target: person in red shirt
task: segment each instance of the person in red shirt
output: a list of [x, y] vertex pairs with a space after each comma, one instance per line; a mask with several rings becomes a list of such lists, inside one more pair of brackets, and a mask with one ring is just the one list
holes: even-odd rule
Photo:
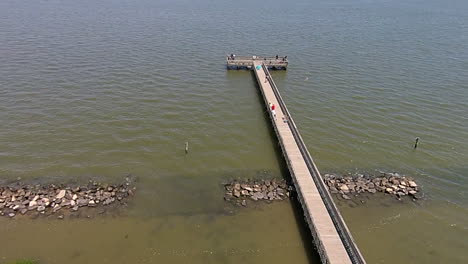
[[273, 104], [271, 104], [271, 112], [275, 120], [276, 120], [276, 116], [275, 105]]

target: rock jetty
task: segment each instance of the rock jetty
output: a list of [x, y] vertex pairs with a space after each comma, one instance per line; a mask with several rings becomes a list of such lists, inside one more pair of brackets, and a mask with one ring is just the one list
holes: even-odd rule
[[413, 179], [396, 173], [380, 173], [380, 175], [367, 175], [359, 174], [355, 175], [349, 174], [345, 175], [327, 174], [324, 175], [324, 180], [330, 191], [333, 194], [341, 195], [342, 198], [348, 200], [361, 193], [375, 193], [380, 192], [392, 195], [399, 199], [402, 197], [407, 196], [416, 199], [421, 198], [419, 187]]
[[19, 183], [8, 186], [0, 186], [0, 215], [13, 218], [19, 214], [24, 215], [33, 212], [46, 215], [58, 213], [57, 219], [64, 219], [63, 214], [58, 212], [66, 210], [73, 212], [77, 211], [84, 207], [90, 208], [108, 206], [112, 204], [125, 204], [128, 198], [133, 195], [136, 188], [131, 186], [131, 180], [127, 177], [124, 183], [115, 185], [104, 184], [92, 181], [88, 185], [76, 186], [67, 186], [50, 184], [48, 185], [42, 185], [38, 184], [34, 185], [24, 184]]
[[227, 201], [234, 201], [237, 205], [247, 206], [247, 200], [256, 201], [279, 201], [287, 199], [291, 196], [291, 192], [294, 188], [284, 180], [270, 179], [272, 180], [248, 180], [242, 181], [234, 180], [224, 185], [225, 190], [225, 194], [224, 199]]

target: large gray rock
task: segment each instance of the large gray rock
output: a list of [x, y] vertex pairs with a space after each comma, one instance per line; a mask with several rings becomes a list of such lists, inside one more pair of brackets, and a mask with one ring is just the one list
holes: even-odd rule
[[77, 201], [77, 205], [80, 206], [84, 206], [88, 205], [89, 200], [87, 199], [78, 199]]
[[242, 188], [247, 191], [252, 192], [253, 190], [251, 187], [247, 186], [243, 186]]
[[66, 191], [67, 190], [60, 190], [56, 197], [57, 199], [61, 199], [65, 197]]
[[345, 192], [343, 193], [348, 193], [350, 191], [348, 186], [345, 184], [344, 184], [339, 187], [341, 191]]
[[64, 207], [67, 206], [71, 205], [70, 204], [70, 201], [66, 199], [62, 199], [62, 201], [60, 205]]
[[264, 194], [260, 192], [256, 192], [252, 195], [252, 199], [257, 200], [265, 199], [264, 198]]

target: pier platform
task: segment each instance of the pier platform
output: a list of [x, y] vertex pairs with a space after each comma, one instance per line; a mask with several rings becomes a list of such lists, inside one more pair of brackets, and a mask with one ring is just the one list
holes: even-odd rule
[[[289, 112], [270, 74], [265, 60], [250, 60], [251, 68], [254, 72], [270, 118], [296, 189], [304, 214], [306, 220], [313, 237], [315, 245], [321, 258], [322, 263], [341, 264], [357, 263], [362, 264], [366, 263], [354, 241], [323, 180], [318, 169], [309, 153]], [[275, 105], [275, 116], [271, 110], [270, 104]]]
[[286, 70], [288, 65], [287, 56], [274, 56], [270, 57], [260, 56], [240, 56], [230, 55], [226, 57], [226, 64], [228, 69], [252, 69], [254, 65], [254, 62], [263, 63], [267, 68], [275, 70]]

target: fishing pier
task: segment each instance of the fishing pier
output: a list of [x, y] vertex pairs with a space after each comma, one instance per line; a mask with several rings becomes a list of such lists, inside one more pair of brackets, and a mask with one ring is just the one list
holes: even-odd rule
[[[273, 127], [280, 145], [300, 202], [303, 212], [322, 262], [331, 264], [366, 263], [353, 239], [324, 182], [321, 175], [308, 150], [285, 104], [273, 79], [270, 74], [269, 69], [286, 70], [288, 64], [287, 57], [275, 57], [243, 56], [237, 57], [230, 55], [226, 60], [228, 69], [248, 69], [253, 70]], [[277, 106], [274, 115], [270, 108], [269, 103]]]

